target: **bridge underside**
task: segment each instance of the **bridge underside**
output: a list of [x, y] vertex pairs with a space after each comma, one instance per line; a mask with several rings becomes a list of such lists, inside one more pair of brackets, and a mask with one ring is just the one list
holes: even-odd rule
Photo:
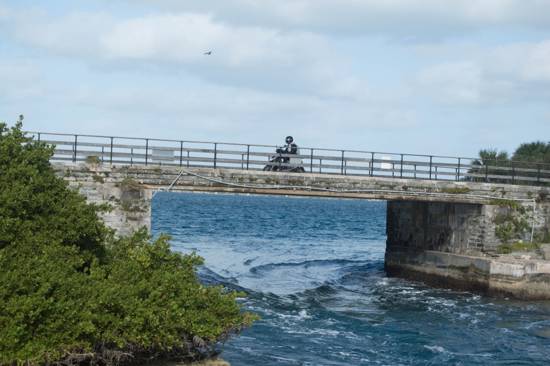
[[[550, 262], [517, 262], [507, 264], [496, 258], [496, 252], [504, 243], [503, 239], [529, 241], [533, 235], [543, 237], [550, 231], [550, 204], [547, 190], [541, 187], [465, 182], [420, 180], [309, 174], [262, 172], [216, 169], [183, 169], [159, 167], [139, 167], [95, 165], [55, 165], [60, 175], [81, 191], [91, 202], [112, 204], [113, 210], [104, 216], [105, 222], [122, 234], [127, 234], [141, 226], [150, 227], [151, 201], [155, 191], [223, 192], [227, 193], [289, 195], [388, 200], [386, 266], [389, 274], [425, 280], [438, 284], [510, 294], [526, 298], [550, 298]], [[500, 234], [507, 226], [513, 231], [505, 239]]]

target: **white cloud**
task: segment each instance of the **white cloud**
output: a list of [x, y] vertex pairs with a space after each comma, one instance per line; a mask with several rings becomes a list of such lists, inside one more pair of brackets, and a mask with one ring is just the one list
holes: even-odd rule
[[0, 79], [2, 82], [2, 86], [0, 89], [0, 102], [4, 101], [23, 100], [30, 98], [38, 97], [42, 95], [43, 89], [40, 82], [42, 78], [38, 68], [29, 61], [21, 60], [0, 60]]
[[[99, 133], [126, 136], [152, 136], [160, 138], [182, 138], [192, 140], [213, 140], [274, 144], [288, 134], [294, 134], [301, 145], [334, 147], [365, 148], [365, 135], [356, 131], [390, 131], [396, 128], [410, 127], [416, 123], [416, 116], [409, 110], [396, 107], [388, 110], [385, 106], [365, 105], [346, 100], [321, 98], [311, 95], [290, 95], [222, 86], [203, 83], [192, 88], [187, 88], [185, 79], [183, 85], [165, 83], [160, 79], [151, 79], [144, 75], [135, 77], [132, 83], [112, 83], [108, 76], [103, 75], [85, 84], [60, 83], [55, 80], [47, 80], [42, 83], [43, 92], [37, 99], [40, 103], [27, 104], [24, 98], [6, 108], [10, 115], [25, 114], [29, 130], [50, 130], [95, 134]], [[51, 106], [64, 106], [53, 113], [48, 111]], [[379, 149], [383, 142], [379, 141]]]
[[501, 26], [518, 26], [528, 28], [550, 28], [550, 2], [546, 0], [455, 0], [451, 1], [429, 0], [296, 0], [289, 1], [275, 0], [203, 0], [195, 2], [184, 2], [176, 0], [142, 0], [143, 3], [169, 10], [204, 11], [213, 13], [216, 18], [238, 24], [269, 24], [277, 26], [294, 27], [331, 32], [347, 32], [363, 34], [377, 33], [381, 34], [416, 37], [439, 37], [449, 34], [456, 34], [469, 29], [473, 30]]
[[9, 10], [5, 7], [3, 7], [0, 3], [0, 20], [3, 20], [9, 17], [10, 15], [10, 14]]
[[532, 81], [541, 81], [550, 82], [550, 39], [541, 43], [535, 45], [528, 50], [527, 54], [522, 55], [525, 57], [522, 69], [522, 76], [526, 79]]
[[20, 13], [15, 14], [11, 19], [11, 25], [13, 29], [11, 30], [19, 40], [32, 46], [44, 48], [61, 55], [79, 55], [89, 57], [97, 56], [100, 46], [98, 36], [114, 25], [114, 19], [107, 14], [87, 13], [75, 13], [62, 17], [53, 18], [47, 13], [40, 10], [34, 10], [24, 14]]
[[[230, 25], [214, 20], [210, 15], [192, 13], [154, 14], [122, 19], [116, 19], [109, 15], [99, 13], [77, 13], [53, 19], [36, 12], [34, 15], [14, 19], [14, 31], [17, 38], [30, 45], [42, 48], [59, 55], [83, 58], [86, 62], [107, 63], [125, 63], [134, 67], [145, 64], [172, 72], [182, 68], [207, 80], [224, 84], [290, 92], [308, 92], [317, 94], [361, 99], [368, 93], [364, 81], [358, 79], [346, 71], [345, 63], [337, 54], [325, 38], [309, 32], [299, 31], [288, 32], [269, 28]], [[214, 51], [210, 57], [202, 54], [209, 50]]]
[[[422, 70], [419, 74], [416, 81], [426, 94], [438, 100], [448, 104], [486, 104], [519, 102], [527, 100], [543, 100], [550, 96], [550, 40], [533, 43], [522, 43], [503, 46], [473, 49], [467, 59], [461, 53], [462, 49], [457, 49], [454, 53], [454, 58], [462, 61], [449, 61], [433, 65]], [[452, 58], [452, 54], [447, 57]]]
[[448, 102], [477, 103], [481, 102], [482, 72], [481, 68], [476, 64], [472, 62], [452, 62], [437, 65], [421, 72], [419, 76], [419, 81], [421, 85], [437, 90], [436, 97], [443, 102]]

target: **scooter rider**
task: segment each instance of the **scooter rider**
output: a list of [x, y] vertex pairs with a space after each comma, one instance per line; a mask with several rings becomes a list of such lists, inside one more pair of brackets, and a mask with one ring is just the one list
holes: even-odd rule
[[297, 144], [294, 143], [294, 140], [292, 136], [287, 136], [285, 140], [286, 144], [284, 151], [287, 154], [297, 154], [298, 150], [298, 148]]

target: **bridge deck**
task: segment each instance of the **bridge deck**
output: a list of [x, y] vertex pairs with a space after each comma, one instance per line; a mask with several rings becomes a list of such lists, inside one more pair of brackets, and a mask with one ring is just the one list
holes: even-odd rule
[[90, 166], [85, 164], [55, 163], [55, 167], [66, 179], [77, 182], [92, 182], [96, 180], [108, 183], [117, 184], [128, 178], [132, 178], [150, 191], [169, 191], [221, 192], [230, 193], [308, 196], [412, 201], [447, 202], [483, 204], [491, 204], [503, 199], [531, 202], [545, 189], [541, 187], [474, 182], [456, 182], [414, 179], [395, 179], [388, 177], [349, 176], [309, 173], [293, 173], [271, 172], [231, 169], [163, 167], [153, 166], [112, 166], [108, 165]]
[[550, 165], [522, 162], [483, 161], [473, 158], [360, 151], [313, 148], [301, 148], [298, 155], [276, 155], [280, 158], [295, 158], [299, 163], [269, 162], [275, 154], [276, 146], [211, 142], [167, 140], [84, 135], [55, 134], [36, 132], [32, 134], [39, 140], [56, 146], [53, 160], [63, 162], [96, 162], [101, 164], [118, 165], [193, 168], [213, 168], [261, 171], [268, 164], [279, 170], [301, 168], [308, 173], [353, 176], [440, 181], [469, 182], [480, 182], [504, 184], [550, 185]]

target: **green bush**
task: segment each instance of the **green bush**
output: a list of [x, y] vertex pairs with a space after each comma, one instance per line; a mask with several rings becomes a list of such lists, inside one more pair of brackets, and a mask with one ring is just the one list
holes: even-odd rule
[[525, 233], [529, 228], [529, 223], [524, 215], [524, 211], [516, 211], [512, 210], [506, 213], [497, 215], [494, 220], [495, 226], [495, 235], [504, 243], [508, 243], [515, 239], [519, 239], [523, 237]]
[[520, 242], [514, 242], [516, 243], [507, 244], [503, 244], [501, 245], [497, 248], [497, 252], [501, 254], [509, 254], [514, 252], [529, 251], [534, 251], [540, 249], [540, 244], [538, 243]]
[[97, 156], [91, 155], [92, 156], [87, 156], [85, 160], [86, 164], [93, 165], [98, 165], [101, 163], [101, 159]]
[[215, 354], [217, 343], [252, 323], [255, 316], [242, 312], [236, 300], [237, 293], [224, 291], [221, 287], [206, 287], [200, 284], [194, 268], [203, 261], [195, 255], [183, 255], [170, 251], [168, 237], [163, 236], [152, 242], [145, 229], [127, 238], [118, 238], [97, 218], [99, 207], [88, 204], [61, 179], [56, 177], [49, 163], [52, 152], [50, 147], [25, 137], [19, 124], [11, 129], [0, 123], [0, 269], [0, 365], [23, 364], [33, 365], [55, 363], [74, 365], [92, 363], [110, 365], [160, 358], [189, 361]]

